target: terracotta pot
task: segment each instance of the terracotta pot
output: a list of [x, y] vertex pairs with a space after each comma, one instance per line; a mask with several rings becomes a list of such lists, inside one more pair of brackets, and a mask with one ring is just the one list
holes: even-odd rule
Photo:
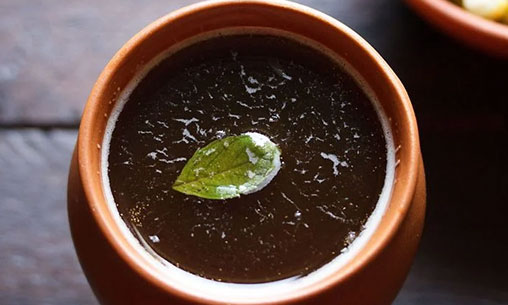
[[508, 25], [488, 20], [473, 14], [447, 0], [406, 0], [407, 3], [420, 15], [430, 23], [449, 35], [463, 42], [472, 47], [496, 56], [508, 58]]
[[118, 94], [143, 66], [147, 62], [161, 52], [178, 43], [206, 32], [233, 28], [237, 30], [257, 28], [281, 30], [313, 41], [324, 46], [344, 59], [365, 81], [377, 97], [390, 122], [397, 150], [396, 157], [398, 161], [391, 200], [379, 225], [367, 243], [353, 259], [329, 276], [303, 289], [260, 301], [227, 302], [231, 304], [314, 304], [377, 305], [390, 304], [395, 297], [407, 274], [419, 243], [425, 214], [425, 182], [416, 121], [408, 95], [398, 78], [386, 63], [367, 42], [341, 23], [315, 10], [289, 2], [269, 1], [220, 1], [202, 3], [184, 8], [159, 19], [144, 29], [124, 45], [108, 64], [98, 79], [89, 97], [82, 119], [77, 143], [70, 169], [68, 191], [68, 210], [73, 240], [81, 265], [98, 300], [103, 304], [224, 304], [223, 300], [183, 289], [163, 276], [161, 270], [134, 249], [117, 224], [104, 196], [101, 179], [101, 145], [107, 120]]

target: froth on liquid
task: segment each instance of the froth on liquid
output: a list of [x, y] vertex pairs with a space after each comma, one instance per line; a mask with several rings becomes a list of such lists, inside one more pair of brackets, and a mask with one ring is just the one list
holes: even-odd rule
[[[359, 250], [377, 226], [388, 201], [393, 181], [393, 146], [387, 123], [379, 108], [342, 66], [315, 50], [288, 39], [263, 35], [239, 35], [213, 38], [190, 46], [161, 61], [140, 80], [133, 82], [132, 91], [126, 91], [110, 120], [103, 145], [103, 168], [104, 188], [116, 206], [124, 224], [154, 255], [191, 274], [221, 282], [242, 283], [263, 283], [291, 278], [305, 284], [331, 266], [342, 264]], [[178, 174], [195, 150], [217, 138], [247, 132], [261, 132], [281, 147], [283, 164], [279, 173], [262, 191], [235, 199], [216, 201], [187, 196], [172, 190], [171, 186]]]

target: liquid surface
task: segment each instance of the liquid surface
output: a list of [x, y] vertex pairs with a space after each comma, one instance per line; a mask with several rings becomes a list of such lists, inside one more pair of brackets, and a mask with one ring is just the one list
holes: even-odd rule
[[[145, 241], [157, 254], [180, 268], [203, 277], [219, 281], [242, 283], [259, 283], [308, 274], [334, 259], [357, 237], [375, 207], [384, 184], [387, 159], [387, 150], [383, 130], [375, 109], [364, 92], [340, 66], [318, 51], [287, 39], [259, 35], [249, 36], [245, 35], [214, 38], [183, 49], [157, 65], [134, 89], [120, 114], [111, 138], [108, 173], [114, 199], [122, 218], [135, 236]], [[282, 166], [276, 177], [261, 191], [229, 200], [207, 200], [173, 191], [172, 185], [187, 161], [196, 150], [216, 139], [246, 132], [258, 132], [266, 135], [282, 149]]]

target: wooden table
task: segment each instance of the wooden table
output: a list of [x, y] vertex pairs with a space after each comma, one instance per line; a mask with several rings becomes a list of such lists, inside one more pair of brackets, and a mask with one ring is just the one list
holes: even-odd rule
[[[381, 54], [398, 74], [411, 96], [420, 126], [422, 148], [428, 176], [428, 213], [423, 241], [410, 275], [395, 304], [422, 305], [426, 304], [443, 305], [461, 304], [480, 305], [508, 304], [508, 154], [505, 149], [508, 138], [507, 126], [508, 92], [508, 61], [490, 58], [462, 46], [430, 28], [398, 0], [302, 0], [301, 2], [326, 12], [347, 24], [369, 41]], [[42, 305], [97, 304], [78, 264], [71, 242], [66, 214], [66, 176], [80, 115], [88, 93], [100, 71], [118, 48], [131, 36], [155, 18], [193, 1], [153, 1], [119, 0], [113, 1], [1, 0], [0, 5], [0, 305]]]

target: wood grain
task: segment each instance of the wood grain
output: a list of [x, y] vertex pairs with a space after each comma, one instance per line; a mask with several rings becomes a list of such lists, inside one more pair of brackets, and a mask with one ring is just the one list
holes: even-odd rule
[[[32, 125], [45, 124], [76, 125], [89, 92], [96, 78], [109, 59], [129, 38], [150, 22], [174, 9], [196, 1], [197, 0], [159, 1], [144, 2], [135, 0], [115, 1], [57, 1], [3, 0], [0, 4], [0, 94], [0, 125]], [[375, 47], [399, 75], [409, 92], [418, 113], [453, 115], [457, 106], [468, 112], [487, 111], [493, 108], [505, 109], [506, 73], [508, 69], [508, 61], [500, 61], [468, 49], [433, 30], [411, 12], [400, 0], [302, 0], [300, 2], [320, 10], [340, 20], [354, 29]]]
[[110, 1], [93, 0], [89, 1], [27, 0], [2, 0], [0, 4], [0, 79], [0, 122], [4, 124], [21, 122], [30, 125], [37, 123], [77, 124], [85, 102], [94, 82], [105, 65], [118, 49], [132, 36], [152, 21], [173, 10], [196, 1], [187, 0], [169, 1], [152, 1], [148, 2], [132, 0]]
[[0, 131], [0, 233], [0, 304], [10, 305], [47, 304], [61, 305], [72, 304], [95, 304], [95, 300], [78, 264], [71, 240], [68, 226], [66, 206], [66, 195], [67, 173], [72, 151], [76, 138], [76, 131], [43, 131], [32, 129], [21, 131]]
[[[409, 278], [394, 304], [400, 305], [455, 305], [493, 305], [508, 304], [508, 251], [506, 217], [508, 210], [508, 157], [506, 152], [508, 99], [506, 95], [508, 62], [491, 58], [466, 48], [430, 28], [397, 0], [304, 0], [300, 2], [314, 7], [342, 20], [369, 41], [389, 63], [404, 83], [412, 99], [419, 121], [422, 147], [428, 182], [428, 214], [422, 244]], [[0, 193], [0, 305], [78, 304], [82, 305], [97, 304], [78, 265], [68, 230], [65, 198], [67, 169], [77, 130], [52, 129], [56, 126], [76, 127], [87, 96], [98, 74], [117, 49], [131, 36], [152, 20], [174, 9], [195, 1], [190, 0], [141, 2], [133, 0], [112, 1], [2, 0], [0, 6]]]
[[[506, 220], [508, 196], [508, 156], [499, 140], [508, 136], [505, 130], [486, 134], [481, 132], [457, 133], [426, 133], [422, 135], [423, 149], [428, 177], [429, 202], [426, 226], [421, 247], [409, 277], [395, 304], [425, 305], [430, 304], [451, 305], [458, 304], [473, 305], [477, 304], [486, 305], [506, 304], [508, 300], [508, 275], [506, 235]], [[0, 304], [7, 305], [27, 304], [96, 304], [77, 262], [70, 238], [66, 214], [65, 190], [68, 164], [76, 135], [76, 131], [27, 129], [15, 131], [0, 131], [0, 233]]]

